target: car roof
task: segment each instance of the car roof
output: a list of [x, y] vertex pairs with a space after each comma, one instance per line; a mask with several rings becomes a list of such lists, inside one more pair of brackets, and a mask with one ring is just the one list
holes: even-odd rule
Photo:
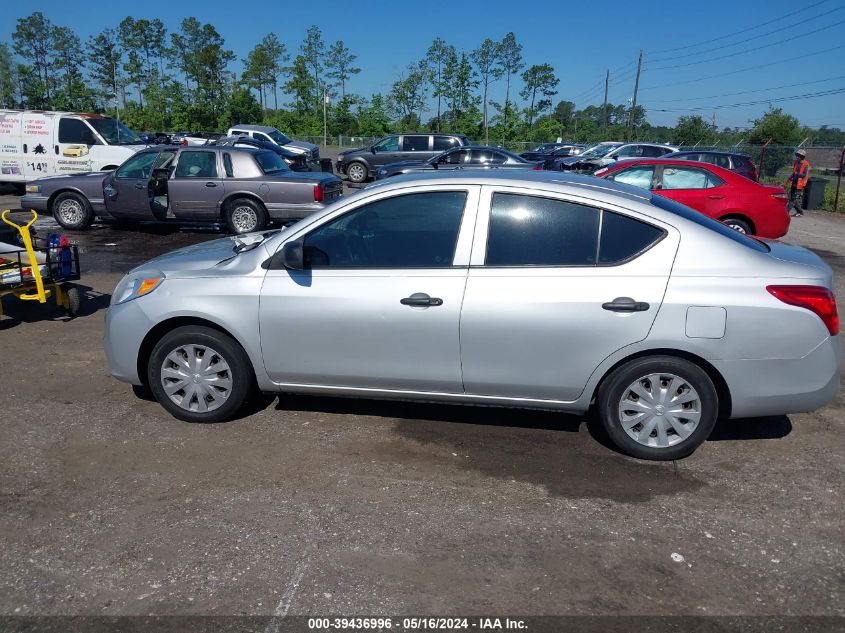
[[704, 150], [691, 149], [687, 150], [679, 150], [673, 154], [707, 154], [714, 155], [737, 156], [746, 158], [750, 158], [749, 155], [741, 152], [734, 152], [719, 150]]
[[618, 168], [637, 164], [658, 165], [665, 165], [688, 166], [711, 171], [721, 177], [726, 174], [725, 180], [733, 180], [737, 177], [753, 182], [743, 176], [739, 176], [734, 172], [728, 169], [709, 163], [699, 161], [668, 158], [662, 157], [660, 158], [633, 158], [619, 161], [607, 167], [608, 171], [617, 171]]
[[276, 130], [276, 128], [269, 126], [249, 124], [237, 124], [239, 125], [234, 125], [229, 129], [242, 129], [250, 131], [270, 132]]
[[639, 202], [648, 202], [651, 198], [651, 192], [634, 186], [605, 180], [591, 176], [548, 171], [522, 170], [498, 170], [494, 173], [489, 170], [467, 168], [459, 171], [439, 172], [420, 172], [398, 176], [382, 181], [377, 181], [365, 188], [369, 190], [391, 187], [398, 183], [422, 182], [428, 184], [450, 184], [516, 186], [535, 187], [539, 184], [550, 185], [550, 188], [572, 193], [588, 191], [628, 200], [635, 200]]

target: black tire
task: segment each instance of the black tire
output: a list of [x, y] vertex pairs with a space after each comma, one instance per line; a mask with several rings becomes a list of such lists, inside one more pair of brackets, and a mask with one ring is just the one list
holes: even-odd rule
[[753, 231], [749, 223], [742, 219], [734, 217], [727, 217], [720, 220], [726, 225], [743, 234], [752, 235]]
[[[715, 386], [706, 372], [694, 363], [681, 358], [669, 356], [651, 356], [632, 360], [620, 366], [605, 379], [598, 393], [597, 404], [599, 417], [608, 436], [615, 446], [628, 455], [642, 459], [663, 461], [676, 459], [688, 456], [710, 436], [718, 416], [719, 400]], [[690, 405], [690, 416], [696, 415], [692, 407], [697, 408], [699, 417], [698, 423], [685, 439], [673, 427], [669, 429], [667, 436], [672, 445], [660, 447], [646, 444], [660, 441], [657, 428], [648, 431], [648, 437], [640, 441], [634, 438], [625, 430], [620, 412], [623, 401], [630, 402], [632, 398], [638, 398], [629, 387], [653, 374], [671, 375], [679, 378], [685, 387], [691, 388], [698, 396]], [[679, 416], [664, 416], [661, 408], [654, 424], [669, 423], [668, 418], [673, 418], [684, 430], [692, 423], [690, 419]], [[630, 432], [639, 434], [646, 432], [646, 428], [641, 425], [639, 429]], [[675, 394], [680, 396], [692, 394], [692, 390]], [[685, 408], [686, 404], [678, 406]]]
[[367, 180], [368, 174], [368, 168], [362, 161], [353, 161], [347, 166], [346, 173], [349, 180], [354, 183], [361, 183]]
[[[231, 418], [239, 411], [247, 398], [255, 390], [255, 379], [253, 369], [248, 357], [240, 345], [229, 336], [211, 328], [196, 325], [179, 327], [166, 334], [156, 345], [151, 353], [147, 368], [148, 385], [156, 400], [173, 416], [183, 421], [199, 423], [210, 423], [223, 421]], [[203, 412], [199, 411], [199, 395], [190, 394], [184, 389], [174, 395], [178, 398], [190, 397], [187, 407], [195, 403], [194, 411], [179, 405], [166, 393], [163, 380], [173, 380], [162, 376], [164, 364], [167, 356], [188, 345], [198, 346], [211, 351], [228, 366], [228, 370], [216, 376], [230, 382], [230, 389], [222, 404], [209, 411]], [[193, 378], [199, 374], [190, 375], [186, 371], [186, 389], [197, 383]], [[218, 362], [211, 358], [212, 363]]]
[[93, 222], [95, 216], [87, 199], [83, 196], [74, 192], [62, 192], [55, 197], [50, 206], [50, 211], [54, 218], [61, 226], [67, 230], [84, 230], [89, 228]]
[[67, 300], [68, 302], [66, 310], [69, 316], [76, 317], [80, 312], [82, 300], [82, 297], [78, 287], [74, 285], [65, 285], [63, 289], [67, 296]]
[[269, 222], [269, 217], [266, 210], [263, 205], [249, 198], [237, 198], [227, 203], [224, 214], [224, 218], [229, 231], [234, 234], [241, 234], [265, 230]]

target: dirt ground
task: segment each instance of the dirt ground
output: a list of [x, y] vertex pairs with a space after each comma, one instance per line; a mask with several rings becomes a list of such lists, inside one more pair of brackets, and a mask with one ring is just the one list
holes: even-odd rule
[[[288, 396], [259, 402], [238, 421], [196, 426], [172, 419], [158, 405], [107, 375], [102, 345], [104, 310], [121, 273], [157, 253], [219, 235], [212, 229], [149, 227], [136, 231], [104, 226], [79, 236], [87, 300], [85, 316], [69, 321], [53, 308], [4, 300], [7, 315], [0, 323], [0, 615], [347, 615], [410, 614], [818, 615], [845, 616], [843, 496], [845, 400], [841, 393], [829, 407], [808, 415], [721, 422], [710, 440], [688, 459], [674, 463], [646, 463], [624, 457], [605, 446], [592, 424], [582, 418], [542, 412]], [[811, 212], [794, 222], [787, 239], [814, 249], [835, 269], [839, 297], [845, 297], [845, 218]]]

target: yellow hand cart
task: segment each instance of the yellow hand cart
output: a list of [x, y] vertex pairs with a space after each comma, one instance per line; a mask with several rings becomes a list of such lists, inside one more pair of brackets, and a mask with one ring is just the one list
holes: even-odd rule
[[29, 228], [37, 221], [38, 214], [33, 210], [31, 219], [25, 224], [18, 224], [8, 217], [10, 210], [5, 210], [0, 217], [4, 222], [17, 230], [24, 249], [19, 249], [4, 243], [0, 243], [0, 316], [3, 316], [2, 299], [7, 295], [14, 295], [24, 301], [37, 301], [42, 304], [46, 303], [48, 297], [53, 296], [57, 304], [65, 309], [70, 316], [76, 316], [80, 312], [82, 298], [78, 287], [70, 283], [80, 278], [78, 247], [56, 239], [41, 240], [33, 236]]

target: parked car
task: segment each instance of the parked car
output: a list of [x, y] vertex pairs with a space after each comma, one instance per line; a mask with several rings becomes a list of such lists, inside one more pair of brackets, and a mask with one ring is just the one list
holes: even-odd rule
[[199, 146], [206, 145], [222, 136], [221, 134], [212, 132], [178, 132], [172, 135], [171, 140], [172, 144], [177, 144], [195, 146]]
[[543, 408], [584, 414], [592, 404], [609, 437], [620, 449], [636, 457], [667, 460], [687, 456], [708, 437], [718, 417], [766, 416], [814, 410], [837, 395], [842, 350], [830, 268], [815, 254], [798, 246], [752, 239], [667, 198], [608, 181], [536, 171], [452, 172], [379, 182], [282, 231], [218, 240], [176, 251], [137, 267], [118, 283], [106, 315], [105, 348], [111, 375], [130, 384], [148, 386], [160, 404], [176, 418], [193, 422], [220, 421], [234, 416], [252, 390]]
[[303, 154], [314, 168], [318, 168], [320, 160], [319, 146], [311, 142], [293, 140], [276, 128], [268, 126], [245, 124], [238, 124], [228, 129], [227, 136], [247, 136], [255, 139], [273, 143], [292, 152]]
[[616, 161], [625, 159], [659, 157], [678, 150], [678, 147], [649, 143], [617, 143], [613, 144], [605, 144], [590, 152], [585, 152], [577, 156], [554, 161], [553, 169], [573, 171], [580, 173], [591, 173]]
[[470, 141], [466, 136], [458, 134], [409, 134], [390, 135], [365, 148], [346, 149], [339, 153], [336, 164], [336, 171], [347, 176], [352, 183], [360, 183], [375, 177], [378, 167], [399, 161], [412, 160], [425, 161], [451, 148], [471, 145]]
[[683, 160], [699, 161], [713, 164], [740, 174], [756, 182], [759, 178], [758, 170], [748, 155], [740, 153], [726, 152], [707, 150], [689, 150], [670, 153], [664, 156], [665, 158]]
[[485, 146], [462, 146], [441, 153], [425, 161], [402, 161], [388, 164], [378, 168], [375, 178], [378, 180], [398, 175], [434, 170], [475, 169], [542, 169], [541, 164], [527, 160], [500, 148]]
[[225, 136], [212, 143], [218, 146], [251, 147], [273, 151], [283, 158], [283, 159], [292, 170], [300, 172], [308, 171], [312, 171], [307, 154], [289, 149], [285, 146], [281, 146], [275, 143], [248, 136]]
[[548, 143], [539, 146], [532, 150], [521, 153], [520, 156], [531, 161], [545, 161], [553, 157], [565, 157], [577, 155], [583, 151], [586, 146], [578, 144], [564, 143]]
[[161, 146], [140, 151], [112, 172], [99, 172], [41, 179], [27, 185], [27, 192], [21, 201], [22, 207], [50, 213], [67, 230], [86, 230], [96, 218], [138, 220], [224, 222], [232, 233], [245, 233], [264, 229], [272, 219], [299, 219], [324, 208], [326, 204], [342, 196], [342, 182], [337, 176], [320, 172], [292, 172], [276, 152], [251, 148], [208, 146], [201, 147]]
[[707, 163], [670, 159], [650, 159], [646, 160], [625, 160], [595, 172], [595, 176], [648, 189], [654, 193], [674, 200], [726, 224], [739, 232], [775, 239], [786, 235], [790, 222], [787, 206], [788, 196], [781, 186], [761, 185], [732, 171]]
[[150, 145], [172, 144], [172, 139], [171, 135], [161, 132], [149, 132], [140, 134], [140, 137], [143, 142]]

